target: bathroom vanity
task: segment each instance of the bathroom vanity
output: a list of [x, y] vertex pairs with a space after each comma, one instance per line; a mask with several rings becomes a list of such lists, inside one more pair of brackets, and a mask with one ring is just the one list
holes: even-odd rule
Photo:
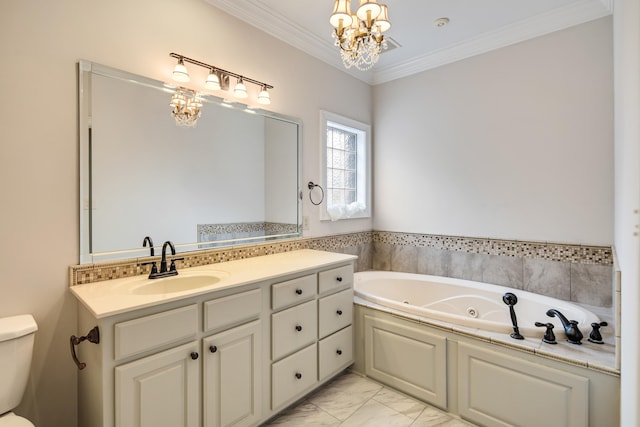
[[79, 426], [91, 426], [251, 426], [261, 424], [353, 363], [353, 256], [312, 250], [302, 250], [180, 270], [178, 277], [150, 280], [143, 276], [74, 286], [70, 290], [79, 300], [79, 329], [83, 331], [98, 327], [100, 335], [99, 344], [84, 343], [77, 347], [78, 357], [87, 366], [78, 373]]

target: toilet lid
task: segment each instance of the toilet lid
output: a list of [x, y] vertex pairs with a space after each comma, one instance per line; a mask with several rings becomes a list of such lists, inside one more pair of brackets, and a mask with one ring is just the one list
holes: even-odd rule
[[35, 427], [32, 423], [26, 419], [18, 416], [11, 412], [3, 416], [0, 416], [0, 427]]

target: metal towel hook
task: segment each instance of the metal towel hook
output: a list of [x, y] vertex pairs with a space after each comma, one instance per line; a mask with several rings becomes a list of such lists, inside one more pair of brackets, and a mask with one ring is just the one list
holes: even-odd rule
[[96, 326], [90, 330], [86, 336], [77, 337], [73, 334], [70, 338], [70, 345], [71, 355], [73, 360], [77, 366], [79, 370], [83, 370], [86, 367], [86, 363], [79, 361], [76, 354], [75, 347], [81, 343], [86, 340], [90, 342], [95, 344], [99, 344], [100, 340], [100, 336], [98, 326]]
[[[309, 196], [310, 200], [313, 205], [320, 205], [323, 201], [325, 196], [324, 189], [319, 185], [311, 181], [308, 182]], [[316, 203], [313, 199], [312, 196], [312, 190], [316, 187], [318, 187], [321, 191], [321, 197], [320, 201]]]

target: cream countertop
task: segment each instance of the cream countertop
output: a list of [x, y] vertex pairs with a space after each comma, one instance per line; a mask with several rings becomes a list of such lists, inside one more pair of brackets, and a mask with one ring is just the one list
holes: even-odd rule
[[296, 273], [311, 269], [326, 267], [355, 260], [357, 256], [307, 249], [256, 257], [178, 270], [178, 275], [170, 278], [204, 275], [216, 274], [220, 277], [219, 281], [211, 285], [178, 292], [141, 294], [131, 292], [138, 286], [152, 282], [160, 284], [163, 279], [149, 279], [144, 275], [73, 286], [70, 289], [74, 296], [98, 319], [159, 304], [175, 301], [212, 292], [267, 280], [279, 276]]

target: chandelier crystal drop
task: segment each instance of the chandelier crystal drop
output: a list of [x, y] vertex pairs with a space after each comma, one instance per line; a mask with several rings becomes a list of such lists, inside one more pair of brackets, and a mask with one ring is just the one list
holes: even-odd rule
[[388, 10], [386, 5], [378, 4], [377, 0], [359, 0], [359, 5], [356, 13], [352, 15], [350, 6], [351, 0], [335, 0], [333, 12], [329, 21], [334, 28], [333, 36], [335, 40], [335, 45], [339, 47], [344, 66], [348, 69], [354, 66], [358, 69], [364, 71], [369, 70], [378, 60], [380, 54], [387, 46], [383, 33], [391, 27], [388, 17]]

